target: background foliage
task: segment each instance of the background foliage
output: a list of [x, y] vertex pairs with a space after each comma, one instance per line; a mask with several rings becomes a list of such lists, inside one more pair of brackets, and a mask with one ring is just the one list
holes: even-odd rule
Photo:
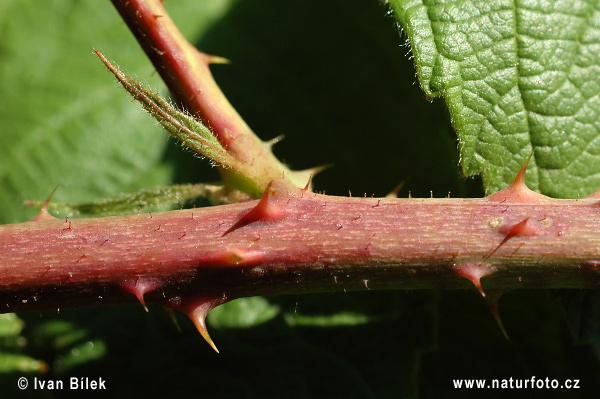
[[[549, 291], [518, 291], [505, 295], [499, 305], [511, 341], [505, 340], [476, 292], [370, 292], [246, 299], [218, 308], [209, 316], [209, 329], [222, 354], [214, 354], [184, 316], [178, 315], [180, 334], [160, 307], [151, 306], [149, 315], [138, 305], [22, 314], [0, 318], [0, 389], [26, 397], [63, 397], [67, 392], [17, 391], [16, 380], [22, 375], [56, 378], [79, 376], [106, 378], [111, 397], [126, 397], [158, 394], [183, 397], [415, 397], [470, 397], [483, 392], [452, 389], [452, 378], [579, 378], [585, 390], [568, 392], [575, 397], [600, 389], [598, 359], [589, 345], [575, 345], [557, 296]], [[414, 66], [385, 6], [367, 0], [240, 0], [170, 1], [165, 5], [186, 36], [206, 52], [230, 58], [232, 65], [212, 67], [216, 78], [236, 108], [264, 140], [283, 134], [287, 136], [274, 150], [296, 170], [331, 162], [335, 166], [315, 179], [316, 189], [339, 195], [385, 194], [400, 181], [408, 180], [400, 195], [433, 196], [481, 196], [481, 181], [460, 178], [455, 137], [443, 102], [428, 103], [416, 82]], [[109, 2], [64, 0], [26, 2], [0, 1], [0, 223], [24, 222], [36, 213], [22, 205], [24, 199], [44, 199], [58, 182], [57, 201], [84, 201], [158, 185], [216, 179], [214, 171], [173, 144], [118, 86], [91, 52], [98, 48], [143, 82], [165, 91], [153, 69]], [[597, 307], [579, 292], [571, 294], [587, 307], [577, 306], [570, 318], [587, 321]], [[580, 322], [580, 337], [592, 336], [598, 327]], [[528, 391], [529, 396], [558, 397], [565, 392]], [[507, 392], [484, 391], [485, 396], [500, 397]]]

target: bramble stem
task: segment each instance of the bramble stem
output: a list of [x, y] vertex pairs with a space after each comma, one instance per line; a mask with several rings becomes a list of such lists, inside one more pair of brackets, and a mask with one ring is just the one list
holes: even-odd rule
[[[269, 210], [264, 217], [251, 221], [225, 235], [257, 202], [161, 213], [69, 221], [53, 220], [0, 226], [0, 304], [4, 312], [131, 302], [137, 299], [123, 287], [126, 282], [148, 281], [152, 283], [145, 301], [168, 305], [172, 298], [206, 296], [231, 298], [254, 295], [375, 289], [466, 288], [478, 273], [483, 277], [483, 289], [544, 288], [594, 288], [600, 283], [600, 209], [597, 199], [569, 200], [549, 200], [537, 203], [516, 203], [475, 199], [388, 199], [331, 197], [296, 191], [269, 197]], [[518, 230], [525, 222], [529, 230]]]

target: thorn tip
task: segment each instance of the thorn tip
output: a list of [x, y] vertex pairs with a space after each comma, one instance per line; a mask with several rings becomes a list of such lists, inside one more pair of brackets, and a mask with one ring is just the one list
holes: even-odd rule
[[504, 291], [499, 289], [488, 290], [489, 295], [485, 299], [487, 305], [490, 312], [496, 323], [500, 329], [506, 340], [510, 340], [508, 334], [504, 326], [498, 311], [498, 303], [500, 298], [504, 293]]

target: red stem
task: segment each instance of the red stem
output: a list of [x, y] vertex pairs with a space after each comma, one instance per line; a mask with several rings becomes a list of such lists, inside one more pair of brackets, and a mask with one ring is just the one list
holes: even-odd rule
[[0, 226], [0, 301], [4, 312], [61, 307], [71, 307], [136, 301], [131, 286], [145, 286], [146, 301], [171, 305], [182, 298], [233, 297], [282, 293], [408, 288], [465, 288], [469, 284], [463, 276], [474, 282], [484, 275], [483, 289], [537, 287], [587, 288], [598, 287], [600, 258], [600, 209], [597, 199], [571, 200], [547, 200], [534, 203], [517, 203], [485, 199], [407, 199], [337, 198], [299, 191], [292, 194], [281, 194], [248, 203], [173, 212], [69, 221], [40, 221]]

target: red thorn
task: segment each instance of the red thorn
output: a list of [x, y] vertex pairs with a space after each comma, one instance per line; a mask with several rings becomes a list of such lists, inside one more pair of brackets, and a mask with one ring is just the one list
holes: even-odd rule
[[230, 300], [224, 295], [216, 297], [192, 298], [182, 298], [180, 302], [175, 308], [185, 313], [192, 321], [201, 335], [212, 348], [218, 353], [220, 353], [209, 335], [206, 325], [206, 317], [210, 310]]
[[484, 277], [489, 275], [494, 272], [493, 268], [488, 265], [481, 263], [467, 263], [458, 265], [454, 269], [455, 273], [462, 277], [466, 278], [472, 282], [475, 286], [484, 299], [486, 295], [482, 288], [480, 279]]
[[538, 233], [538, 229], [533, 225], [529, 222], [530, 218], [526, 218], [521, 221], [515, 224], [510, 225], [502, 225], [498, 231], [506, 236], [505, 241], [516, 236], [533, 236]]
[[145, 303], [144, 296], [145, 294], [155, 290], [162, 285], [162, 281], [154, 278], [150, 278], [138, 277], [138, 278], [126, 280], [121, 284], [121, 288], [127, 292], [136, 296], [138, 300], [144, 308], [147, 313], [148, 309]]
[[526, 218], [521, 221], [517, 223], [513, 224], [506, 224], [501, 226], [498, 231], [506, 237], [502, 240], [499, 244], [490, 254], [485, 257], [485, 260], [489, 258], [502, 246], [509, 240], [517, 236], [533, 236], [539, 233], [538, 229], [529, 222], [530, 218]]
[[274, 204], [272, 204], [270, 199], [271, 193], [271, 184], [270, 182], [255, 207], [250, 210], [225, 232], [222, 236], [224, 236], [240, 228], [257, 221], [265, 221], [269, 220], [273, 221], [278, 220], [283, 216], [282, 210]]
[[[43, 204], [37, 216], [29, 221], [31, 222], [44, 221], [54, 220], [57, 219], [48, 212], [48, 206], [50, 202], [52, 197], [59, 187], [60, 185], [59, 183], [54, 189], [47, 198]], [[30, 202], [26, 201], [26, 204]]]
[[503, 325], [498, 309], [498, 302], [500, 298], [504, 293], [504, 290], [496, 289], [488, 290], [488, 295], [485, 299], [487, 305], [493, 317], [504, 336], [508, 341], [509, 339], [508, 335]]
[[550, 198], [542, 194], [535, 192], [527, 187], [525, 180], [525, 175], [527, 167], [533, 155], [533, 151], [527, 159], [512, 183], [506, 188], [486, 197], [487, 201], [502, 202], [513, 202], [528, 203], [548, 201]]

